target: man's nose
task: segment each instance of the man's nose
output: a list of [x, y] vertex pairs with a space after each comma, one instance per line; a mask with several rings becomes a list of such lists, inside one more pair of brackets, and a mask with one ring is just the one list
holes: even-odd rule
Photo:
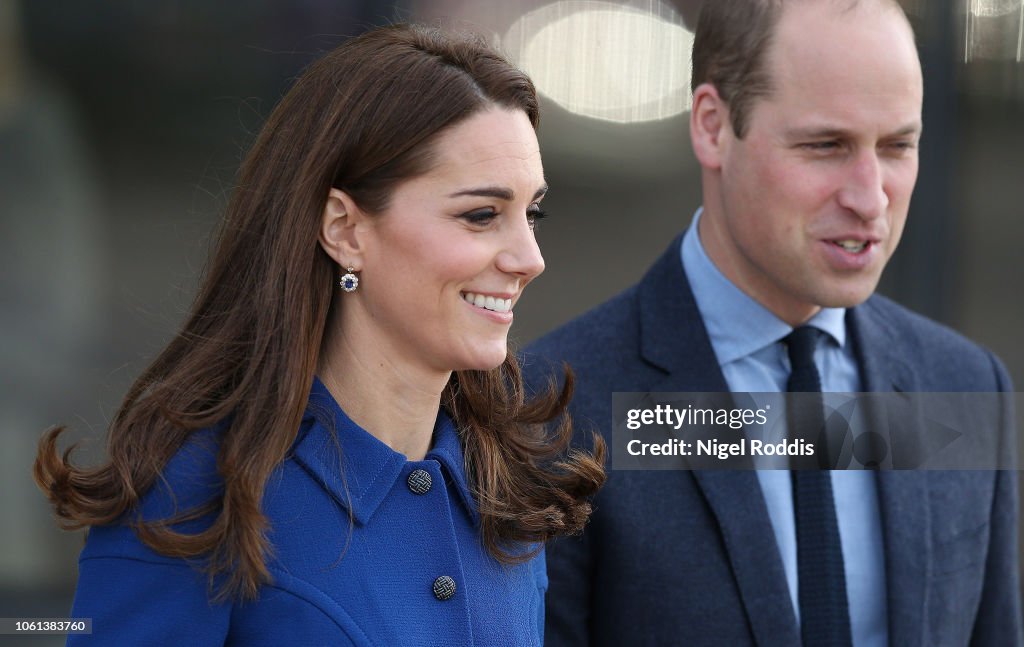
[[838, 198], [840, 205], [854, 212], [861, 218], [867, 220], [875, 219], [884, 215], [889, 204], [889, 197], [886, 191], [884, 169], [875, 150], [863, 152], [851, 161], [844, 183], [839, 192]]

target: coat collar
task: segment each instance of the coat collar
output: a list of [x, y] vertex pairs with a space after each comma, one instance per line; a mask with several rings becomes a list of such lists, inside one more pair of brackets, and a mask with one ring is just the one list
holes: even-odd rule
[[[407, 461], [406, 456], [392, 449], [352, 421], [340, 407], [320, 380], [315, 377], [298, 437], [293, 448], [293, 458], [343, 507], [350, 512], [357, 523], [366, 525], [408, 466], [413, 467], [416, 463]], [[461, 443], [451, 417], [441, 408], [435, 422], [432, 447], [424, 459], [439, 462], [470, 515], [476, 520], [477, 510], [466, 480]]]
[[728, 388], [721, 371], [678, 253], [682, 237], [677, 237], [646, 274], [639, 286], [640, 353], [645, 361], [665, 372], [666, 378], [663, 384], [652, 387], [651, 391], [727, 392]]
[[854, 342], [855, 353], [861, 373], [864, 392], [897, 392], [910, 393], [919, 390], [917, 377], [911, 367], [901, 359], [897, 349], [904, 347], [907, 342], [896, 337], [894, 333], [896, 326], [876, 304], [872, 298], [863, 304], [848, 310], [846, 321]]

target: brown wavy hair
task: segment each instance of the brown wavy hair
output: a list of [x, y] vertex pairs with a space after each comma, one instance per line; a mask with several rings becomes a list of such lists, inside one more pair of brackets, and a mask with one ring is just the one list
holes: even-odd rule
[[[243, 163], [197, 298], [181, 331], [130, 388], [109, 429], [108, 462], [96, 467], [78, 467], [69, 460], [73, 447], [61, 453], [57, 441], [65, 427], [50, 428], [39, 442], [34, 478], [51, 501], [62, 526], [67, 529], [130, 522], [143, 542], [163, 555], [203, 559], [211, 582], [223, 582], [216, 598], [251, 599], [270, 577], [266, 564], [271, 552], [261, 502], [266, 483], [295, 441], [322, 347], [330, 308], [340, 306], [334, 281], [339, 269], [318, 244], [318, 228], [330, 188], [345, 190], [366, 212], [380, 213], [397, 184], [427, 171], [433, 162], [432, 147], [439, 133], [491, 105], [524, 111], [536, 129], [539, 117], [537, 95], [531, 80], [480, 39], [418, 26], [396, 25], [377, 29], [350, 40], [309, 66], [274, 110]], [[542, 542], [554, 536], [580, 531], [591, 510], [587, 500], [604, 481], [602, 443], [590, 454], [568, 449], [572, 426], [565, 411], [572, 389], [572, 378], [527, 402], [516, 358], [510, 352], [501, 366], [491, 371], [454, 372], [440, 399], [460, 429], [470, 481], [480, 509], [483, 541], [493, 556], [506, 564], [526, 559], [519, 542]], [[223, 423], [216, 464], [224, 489], [217, 499], [170, 519], [144, 520], [138, 515], [140, 498], [156, 483], [169, 460], [195, 431]], [[189, 535], [174, 530], [173, 524], [205, 515], [214, 519], [204, 531]]]

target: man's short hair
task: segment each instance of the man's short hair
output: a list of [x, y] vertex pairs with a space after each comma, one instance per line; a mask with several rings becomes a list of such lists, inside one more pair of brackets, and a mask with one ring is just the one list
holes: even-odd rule
[[[769, 95], [774, 87], [765, 61], [786, 1], [791, 4], [799, 0], [704, 0], [699, 16], [692, 53], [691, 89], [695, 90], [700, 84], [708, 82], [714, 85], [723, 101], [729, 106], [731, 126], [737, 138], [744, 138], [751, 109], [756, 99]], [[840, 11], [851, 11], [859, 5], [861, 0], [832, 0]], [[881, 4], [894, 8], [905, 17], [898, 0], [876, 0]]]

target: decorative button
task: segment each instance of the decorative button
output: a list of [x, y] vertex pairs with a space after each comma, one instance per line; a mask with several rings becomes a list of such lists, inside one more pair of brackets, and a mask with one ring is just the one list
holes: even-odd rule
[[432, 488], [432, 478], [429, 472], [422, 469], [416, 469], [411, 472], [407, 479], [407, 485], [412, 492], [419, 495], [426, 494]]
[[433, 584], [433, 592], [436, 598], [441, 601], [445, 601], [453, 597], [456, 591], [456, 585], [454, 580], [450, 577], [446, 575], [436, 578]]

